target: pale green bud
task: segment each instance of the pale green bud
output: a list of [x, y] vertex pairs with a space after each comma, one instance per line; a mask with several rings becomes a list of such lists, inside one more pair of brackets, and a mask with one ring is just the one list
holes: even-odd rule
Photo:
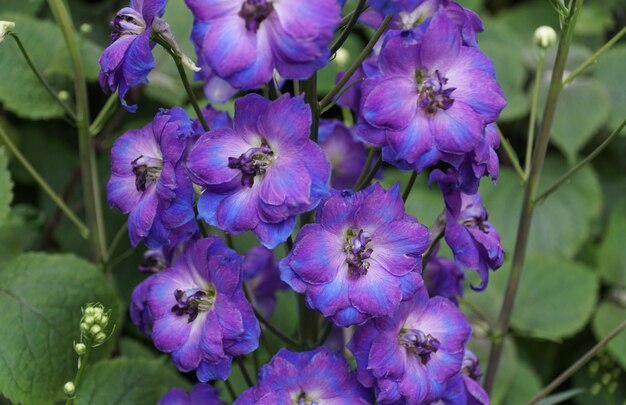
[[88, 332], [90, 328], [90, 324], [86, 323], [87, 322], [82, 322], [80, 325], [80, 329], [82, 333], [84, 333]]
[[76, 343], [74, 346], [75, 352], [80, 356], [84, 355], [86, 351], [86, 345], [82, 343]]
[[534, 38], [535, 44], [541, 48], [546, 49], [550, 47], [556, 43], [557, 38], [557, 34], [555, 30], [551, 27], [547, 26], [540, 26], [535, 30], [534, 34]]
[[89, 325], [95, 324], [94, 323], [95, 320], [93, 315], [88, 315], [84, 317], [84, 323], [85, 323]]
[[94, 325], [90, 328], [89, 332], [94, 336], [102, 331], [102, 327], [96, 324], [97, 325]]
[[100, 323], [101, 325], [106, 326], [108, 323], [109, 319], [108, 315], [104, 314], [103, 314], [100, 319]]
[[105, 333], [101, 332], [97, 334], [96, 334], [94, 338], [95, 345], [96, 344], [101, 344], [105, 341], [107, 337]]
[[73, 397], [75, 393], [75, 386], [73, 382], [69, 381], [65, 383], [63, 387], [64, 394], [68, 397]]
[[63, 101], [67, 101], [68, 100], [70, 96], [69, 92], [65, 90], [60, 90], [57, 95], [59, 99]]
[[80, 31], [83, 33], [90, 33], [92, 30], [92, 25], [87, 23], [82, 23], [80, 27]]
[[10, 21], [0, 21], [0, 43], [1, 43], [9, 32], [15, 28], [15, 23]]

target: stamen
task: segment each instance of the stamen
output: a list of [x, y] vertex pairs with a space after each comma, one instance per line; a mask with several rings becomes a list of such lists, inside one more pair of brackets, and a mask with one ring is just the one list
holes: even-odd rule
[[246, 0], [243, 4], [239, 14], [245, 21], [247, 30], [255, 32], [257, 31], [262, 21], [269, 17], [273, 10], [273, 6], [271, 1], [263, 0]]
[[194, 321], [200, 312], [206, 312], [212, 309], [216, 300], [216, 290], [211, 286], [208, 290], [195, 289], [183, 290], [178, 289], [173, 293], [177, 302], [170, 310], [178, 316], [188, 315], [188, 323]]
[[419, 70], [415, 71], [415, 79], [417, 83], [419, 96], [418, 101], [418, 105], [428, 114], [435, 114], [439, 109], [446, 110], [453, 106], [454, 100], [451, 96], [452, 92], [457, 88], [444, 88], [448, 80], [437, 69], [433, 74], [429, 75]]
[[402, 329], [400, 332], [400, 344], [412, 353], [420, 357], [422, 364], [426, 365], [430, 359], [431, 355], [437, 352], [440, 346], [440, 341], [429, 334], [427, 335], [419, 329]]
[[348, 263], [349, 275], [353, 278], [358, 278], [366, 274], [371, 264], [367, 261], [371, 256], [373, 249], [367, 247], [368, 243], [372, 241], [370, 234], [361, 229], [360, 230], [348, 229], [346, 237], [346, 243], [343, 250], [346, 252], [346, 262]]
[[145, 31], [146, 27], [146, 24], [141, 14], [135, 10], [129, 7], [125, 7], [118, 12], [111, 23], [112, 29], [111, 35], [112, 41], [116, 41], [120, 37], [124, 35], [138, 35]]
[[237, 169], [241, 170], [242, 176], [241, 181], [241, 185], [244, 186], [252, 187], [254, 183], [254, 177], [258, 175], [263, 175], [272, 163], [274, 154], [270, 147], [266, 143], [262, 143], [260, 147], [251, 148], [240, 156], [239, 158], [231, 157], [228, 158], [228, 167], [232, 169]]

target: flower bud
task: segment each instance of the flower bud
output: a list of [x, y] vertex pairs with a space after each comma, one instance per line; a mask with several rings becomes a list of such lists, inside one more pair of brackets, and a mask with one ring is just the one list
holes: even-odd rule
[[65, 383], [63, 387], [64, 394], [68, 397], [73, 397], [75, 393], [75, 386], [73, 382], [69, 381]]
[[84, 317], [84, 323], [89, 324], [87, 325], [92, 325], [94, 322], [94, 317], [92, 315], [88, 315]]
[[102, 344], [106, 339], [106, 334], [102, 332], [99, 333], [94, 336], [94, 343], [97, 345]]
[[90, 325], [85, 322], [82, 322], [80, 325], [80, 329], [82, 333], [86, 333], [89, 330], [90, 326]]
[[68, 100], [70, 96], [69, 92], [65, 90], [60, 90], [57, 95], [59, 99], [63, 101], [67, 101]]
[[92, 30], [92, 25], [87, 23], [82, 23], [80, 27], [80, 31], [83, 33], [90, 33]]
[[94, 325], [90, 328], [89, 332], [94, 336], [102, 331], [102, 329], [98, 324]]
[[15, 23], [10, 21], [0, 21], [0, 43], [1, 43], [9, 32], [15, 28]]
[[103, 314], [100, 319], [100, 324], [104, 326], [106, 326], [108, 323], [109, 317], [105, 314]]
[[77, 343], [74, 345], [74, 349], [76, 353], [80, 356], [84, 355], [86, 351], [86, 345], [82, 343]]
[[541, 48], [546, 49], [550, 47], [556, 43], [557, 38], [557, 34], [555, 30], [551, 27], [547, 26], [540, 26], [535, 30], [534, 35], [534, 40], [535, 44]]

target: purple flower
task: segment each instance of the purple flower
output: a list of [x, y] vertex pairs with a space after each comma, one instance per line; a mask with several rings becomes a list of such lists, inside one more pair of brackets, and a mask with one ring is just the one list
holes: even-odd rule
[[148, 247], [153, 248], [173, 243], [173, 241], [192, 237], [197, 231], [193, 210], [194, 194], [193, 186], [182, 163], [189, 138], [192, 134], [191, 121], [183, 109], [175, 107], [170, 110], [160, 110], [151, 123], [139, 130], [129, 130], [114, 142], [111, 152], [111, 176], [107, 186], [108, 204], [129, 215], [128, 226], [131, 243], [135, 248], [142, 239]]
[[472, 289], [479, 291], [483, 290], [487, 287], [488, 279], [488, 269], [496, 270], [502, 265], [504, 258], [504, 253], [497, 230], [488, 221], [488, 214], [482, 203], [480, 193], [467, 194], [462, 191], [458, 173], [451, 169], [446, 173], [436, 169], [431, 174], [430, 181], [437, 181], [442, 192], [446, 207], [446, 221], [444, 237], [447, 243], [453, 251], [456, 262], [465, 268], [477, 271], [482, 281], [478, 287], [471, 286]]
[[134, 112], [138, 109], [136, 105], [128, 106], [124, 98], [129, 88], [146, 83], [148, 74], [154, 67], [154, 58], [152, 54], [154, 42], [150, 41], [151, 28], [154, 18], [162, 16], [165, 10], [167, 0], [130, 0], [130, 7], [125, 7], [118, 12], [111, 24], [113, 30], [111, 34], [111, 45], [105, 49], [99, 61], [101, 69], [99, 75], [99, 83], [105, 93], [111, 93], [119, 89], [119, 100], [127, 111]]
[[244, 280], [251, 290], [256, 309], [266, 316], [270, 316], [273, 312], [276, 301], [275, 293], [279, 290], [284, 290], [289, 287], [280, 279], [280, 273], [278, 269], [278, 264], [274, 258], [273, 252], [262, 246], [255, 246], [244, 256], [243, 267]]
[[[225, 128], [233, 128], [233, 123], [232, 119], [227, 112], [218, 110], [213, 107], [209, 104], [201, 111], [208, 125], [211, 130]], [[198, 136], [203, 134], [206, 132], [203, 128], [198, 118], [193, 120], [192, 126], [194, 135]]]
[[157, 405], [197, 405], [201, 404], [206, 405], [224, 405], [224, 403], [220, 400], [215, 388], [207, 384], [195, 384], [188, 395], [183, 388], [173, 388], [161, 398]]
[[405, 213], [403, 202], [399, 195], [399, 185], [395, 185], [387, 191], [377, 184], [359, 192], [345, 191], [336, 193], [322, 203], [318, 209], [315, 223], [304, 226], [298, 234], [291, 253], [280, 262], [281, 278], [296, 291], [305, 294], [308, 306], [318, 310], [338, 325], [345, 326], [363, 323], [373, 317], [390, 316], [397, 310], [401, 301], [410, 298], [421, 286], [421, 256], [428, 247], [429, 231], [415, 219]]
[[[362, 95], [361, 87], [362, 85], [362, 81], [369, 77], [375, 76], [380, 73], [378, 67], [378, 54], [373, 54], [362, 63], [354, 74], [344, 87], [345, 90], [337, 100], [337, 105], [350, 108], [358, 115], [360, 102]], [[345, 74], [345, 72], [339, 72], [336, 79], [337, 83]]]
[[369, 3], [372, 8], [386, 15], [391, 15], [396, 14], [403, 11], [405, 12], [416, 8], [426, 0], [370, 0]]
[[317, 206], [321, 198], [328, 194], [327, 186], [330, 174], [330, 168], [320, 147], [309, 139], [311, 116], [309, 107], [301, 97], [290, 98], [287, 94], [272, 102], [254, 94], [237, 99], [235, 103], [234, 127], [214, 130], [201, 136], [189, 156], [187, 166], [194, 182], [205, 188], [198, 202], [199, 216], [208, 223], [231, 233], [237, 233], [252, 230], [265, 247], [272, 249], [289, 237], [294, 228], [296, 215], [312, 210]]
[[480, 385], [480, 377], [481, 375], [478, 360], [470, 350], [466, 348], [464, 354], [460, 373], [453, 377], [445, 384], [438, 384], [439, 393], [435, 395], [438, 397], [438, 401], [433, 403], [433, 405], [454, 405], [458, 404], [475, 405], [489, 405], [490, 401], [489, 396]]
[[355, 139], [350, 128], [346, 127], [342, 122], [335, 120], [326, 120], [322, 119], [320, 123], [319, 130], [319, 143], [331, 165], [332, 172], [331, 177], [331, 186], [336, 189], [347, 189], [353, 187], [361, 172], [366, 162], [367, 151], [365, 145]]
[[450, 301], [442, 297], [429, 298], [425, 288], [421, 288], [410, 300], [401, 303], [399, 308], [392, 317], [377, 318], [358, 328], [348, 346], [354, 355], [357, 365], [357, 377], [365, 387], [375, 387], [376, 397], [379, 403], [416, 404], [428, 403], [437, 399], [439, 392], [439, 385], [445, 383], [458, 374], [461, 368], [465, 344], [471, 335], [471, 327], [461, 311]]
[[240, 89], [259, 88], [271, 79], [275, 68], [283, 79], [305, 79], [329, 62], [329, 45], [340, 19], [340, 8], [337, 0], [283, 0], [279, 1], [261, 0], [185, 0], [195, 18], [192, 35], [200, 65], [203, 69], [208, 65], [215, 75], [226, 80], [234, 87]]
[[441, 161], [453, 164], [462, 162], [465, 155], [476, 153], [477, 149], [484, 146], [486, 125], [495, 121], [506, 102], [496, 81], [492, 62], [476, 48], [463, 46], [460, 30], [446, 12], [437, 12], [427, 25], [422, 24], [416, 30], [391, 32], [382, 48], [379, 64], [382, 74], [366, 80], [362, 85], [362, 95], [358, 128], [358, 135], [370, 144], [383, 147], [383, 156], [385, 160], [403, 169], [412, 169], [420, 171]]
[[299, 353], [281, 349], [272, 359], [269, 363], [260, 368], [258, 384], [243, 392], [233, 405], [270, 404], [294, 404], [301, 405], [324, 404], [371, 404], [370, 398], [366, 390], [360, 386], [350, 371], [349, 365], [343, 357], [328, 351], [324, 346], [311, 351]]
[[457, 298], [463, 296], [463, 282], [465, 278], [463, 271], [456, 262], [447, 258], [436, 256], [436, 251], [434, 251], [428, 261], [422, 275], [430, 297], [439, 296], [447, 298], [456, 303]]
[[232, 357], [250, 353], [257, 348], [260, 329], [251, 307], [242, 290], [242, 258], [226, 247], [219, 237], [209, 237], [193, 243], [184, 255], [178, 257], [173, 266], [155, 275], [149, 287], [147, 303], [153, 319], [152, 338], [157, 349], [171, 354], [174, 361], [179, 370], [186, 372], [196, 369], [197, 378], [203, 382], [216, 379], [225, 379], [229, 376]]

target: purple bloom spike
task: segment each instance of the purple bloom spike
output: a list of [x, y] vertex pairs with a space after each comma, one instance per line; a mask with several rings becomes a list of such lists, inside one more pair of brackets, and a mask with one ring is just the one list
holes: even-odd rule
[[315, 223], [304, 226], [297, 236], [293, 249], [287, 257], [280, 262], [281, 278], [295, 290], [306, 295], [306, 303], [340, 326], [360, 324], [373, 317], [390, 316], [396, 311], [401, 301], [410, 298], [421, 285], [421, 256], [428, 246], [429, 231], [406, 213], [397, 184], [387, 191], [377, 184], [359, 192], [346, 191], [338, 192], [322, 203], [317, 212]]
[[296, 215], [312, 210], [317, 206], [321, 198], [328, 194], [327, 186], [330, 174], [330, 167], [320, 147], [309, 139], [311, 118], [310, 110], [301, 97], [290, 98], [287, 94], [272, 102], [252, 93], [237, 100], [235, 104], [234, 127], [216, 130], [203, 134], [195, 145], [188, 159], [187, 166], [194, 182], [205, 188], [197, 204], [200, 217], [208, 223], [228, 232], [237, 233], [252, 230], [264, 245], [271, 249], [287, 239], [293, 230]]
[[345, 359], [329, 351], [324, 346], [311, 351], [298, 353], [281, 349], [268, 364], [264, 365], [259, 372], [259, 382], [253, 387], [243, 392], [233, 405], [272, 404], [295, 404], [299, 405], [336, 404], [370, 404], [371, 400], [366, 390], [358, 384]]
[[119, 100], [128, 112], [136, 112], [137, 105], [129, 106], [124, 99], [129, 88], [146, 83], [148, 74], [154, 67], [154, 59], [152, 53], [154, 42], [150, 41], [151, 27], [155, 17], [161, 17], [164, 13], [167, 0], [131, 0], [130, 7], [125, 7], [118, 12], [111, 24], [112, 29], [110, 46], [106, 48], [99, 60], [100, 67], [99, 80], [100, 86], [107, 95], [119, 89]]
[[464, 316], [450, 301], [442, 297], [429, 298], [425, 288], [420, 288], [412, 298], [401, 303], [399, 308], [392, 317], [374, 319], [359, 327], [348, 345], [356, 360], [358, 380], [366, 387], [374, 387], [378, 403], [411, 404], [429, 403], [438, 399], [440, 395], [440, 387], [458, 374], [462, 365], [464, 346], [471, 334], [471, 328]]
[[219, 237], [210, 237], [191, 244], [185, 254], [177, 258], [173, 266], [155, 275], [148, 288], [147, 302], [148, 308], [153, 318], [152, 339], [159, 350], [170, 353], [178, 369], [184, 372], [195, 370], [199, 380], [204, 382], [216, 379], [225, 379], [229, 376], [232, 357], [249, 353], [257, 348], [260, 329], [252, 309], [244, 294], [242, 287], [242, 258], [226, 247]]

